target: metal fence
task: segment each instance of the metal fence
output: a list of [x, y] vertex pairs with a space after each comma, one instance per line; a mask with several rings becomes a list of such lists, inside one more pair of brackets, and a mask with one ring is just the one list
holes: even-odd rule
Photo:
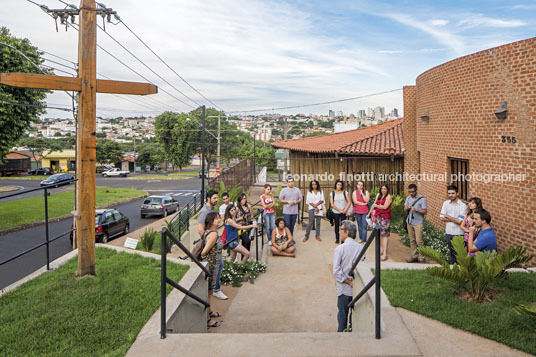
[[[33, 247], [19, 253], [5, 260], [0, 262], [0, 266], [1, 266], [17, 259], [31, 252], [44, 246], [46, 246], [46, 262], [47, 270], [50, 270], [50, 243], [51, 243], [61, 238], [71, 234], [74, 230], [72, 229], [55, 237], [51, 238], [49, 236], [49, 228], [48, 205], [48, 200], [49, 190], [55, 188], [57, 184], [51, 184], [51, 185], [23, 191], [7, 195], [0, 197], [0, 200], [36, 191], [43, 190], [44, 198], [44, 208], [45, 230], [45, 241]], [[65, 181], [70, 184], [78, 180], [76, 179], [68, 181]]]
[[226, 170], [216, 177], [212, 178], [209, 178], [208, 183], [209, 187], [218, 189], [220, 185], [220, 182], [224, 182], [225, 186], [229, 188], [239, 184], [246, 192], [255, 181], [254, 164], [253, 158], [248, 158]]
[[189, 222], [190, 218], [194, 216], [202, 207], [204, 203], [200, 193], [194, 196], [171, 220], [168, 225], [168, 230], [180, 240], [180, 239], [185, 232], [189, 230]]

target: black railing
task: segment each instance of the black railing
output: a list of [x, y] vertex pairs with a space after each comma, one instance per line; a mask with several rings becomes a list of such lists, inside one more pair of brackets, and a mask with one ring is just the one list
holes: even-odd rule
[[349, 304], [349, 308], [353, 309], [356, 302], [375, 284], [375, 336], [377, 340], [381, 338], [380, 322], [381, 314], [381, 282], [380, 277], [381, 273], [380, 254], [380, 231], [375, 228], [369, 237], [364, 247], [353, 264], [351, 271], [352, 276], [354, 275], [356, 267], [363, 257], [366, 251], [374, 239], [376, 240], [375, 247], [375, 276], [366, 285], [352, 300]]
[[[58, 186], [55, 184], [45, 186], [41, 187], [27, 190], [15, 193], [2, 196], [0, 200], [40, 190], [43, 190], [44, 194], [44, 198], [45, 234], [45, 241], [35, 246], [13, 256], [5, 260], [0, 262], [0, 266], [1, 266], [19, 258], [41, 247], [46, 246], [46, 262], [47, 270], [50, 270], [50, 243], [51, 243], [75, 231], [72, 229], [53, 238], [49, 238], [49, 229], [48, 206], [48, 190]], [[78, 180], [74, 179], [72, 180], [63, 182], [62, 185], [66, 182], [70, 184]]]
[[166, 284], [169, 284], [191, 298], [197, 301], [205, 306], [205, 308], [209, 308], [210, 304], [198, 296], [169, 278], [167, 275], [167, 237], [180, 248], [192, 261], [198, 265], [205, 274], [205, 279], [211, 275], [209, 270], [195, 258], [189, 250], [165, 227], [162, 228], [161, 243], [161, 319], [161, 339], [165, 339], [167, 330], [166, 325], [166, 300], [167, 296], [166, 291]]
[[190, 218], [194, 216], [201, 208], [203, 204], [203, 201], [200, 193], [194, 196], [171, 220], [168, 225], [170, 231], [176, 236], [180, 239], [185, 232], [189, 230], [189, 222]]

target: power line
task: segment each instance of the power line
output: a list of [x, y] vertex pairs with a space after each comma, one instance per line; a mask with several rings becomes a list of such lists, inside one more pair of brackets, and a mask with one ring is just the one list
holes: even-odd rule
[[44, 57], [40, 57], [46, 61], [59, 65], [63, 67], [65, 67], [69, 69], [77, 71], [75, 70], [77, 69], [70, 66], [68, 66], [59, 62], [52, 60], [49, 59]]
[[241, 113], [264, 112], [268, 111], [281, 110], [301, 108], [315, 106], [330, 104], [342, 102], [355, 100], [375, 96], [390, 93], [403, 90], [400, 88], [387, 91], [370, 94], [354, 97], [348, 98], [329, 101], [323, 102], [292, 106], [272, 108], [263, 109], [247, 110], [241, 110], [231, 111], [228, 113]]
[[157, 54], [129, 27], [116, 15], [116, 17], [125, 27], [129, 31], [151, 52], [167, 67], [185, 83], [192, 89], [211, 104], [215, 107], [219, 109], [220, 111], [225, 112], [223, 109], [213, 102], [206, 97], [194, 87], [180, 75], [171, 67]]
[[107, 32], [99, 25], [97, 24], [98, 28], [100, 29], [115, 42], [120, 46], [133, 57], [137, 60], [154, 74], [179, 93], [191, 101], [198, 106], [202, 106], [194, 100], [178, 89], [157, 73], [150, 67], [146, 64], [129, 50], [122, 44], [111, 35]]
[[14, 102], [10, 102], [0, 101], [0, 104], [4, 104], [9, 105], [27, 107], [31, 107], [43, 109], [53, 109], [71, 112], [73, 111], [72, 109], [59, 107], [47, 106], [38, 105], [26, 103]]
[[66, 59], [65, 58], [54, 54], [43, 50], [41, 48], [40, 51], [51, 56], [58, 58], [71, 63], [76, 66], [78, 65], [77, 63], [70, 60]]

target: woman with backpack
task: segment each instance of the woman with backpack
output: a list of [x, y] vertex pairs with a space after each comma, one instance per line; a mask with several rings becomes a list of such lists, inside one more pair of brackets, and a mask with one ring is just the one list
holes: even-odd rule
[[[237, 208], [236, 221], [242, 225], [250, 225], [252, 222], [252, 210], [251, 206], [247, 203], [247, 195], [244, 193], [240, 193], [237, 199]], [[245, 248], [250, 251], [251, 244], [251, 240], [248, 234], [241, 234], [245, 232], [243, 230], [238, 232], [241, 236], [242, 243]]]
[[334, 221], [335, 229], [336, 244], [340, 243], [339, 231], [339, 227], [341, 223], [345, 218], [347, 214], [351, 204], [349, 195], [344, 189], [344, 183], [339, 179], [335, 181], [334, 189], [330, 195], [330, 203]]
[[364, 188], [364, 184], [361, 180], [357, 184], [357, 189], [353, 192], [352, 196], [352, 200], [354, 205], [354, 214], [358, 227], [359, 237], [362, 242], [366, 242], [367, 238], [367, 225], [366, 218], [368, 211], [368, 204], [370, 200], [370, 195], [368, 191]]
[[[209, 212], [205, 219], [205, 231], [202, 237], [205, 241], [205, 245], [201, 253], [201, 258], [206, 259], [208, 263], [207, 267], [211, 274], [208, 278], [208, 299], [209, 305], [214, 291], [220, 292], [220, 280], [223, 267], [222, 249], [223, 245], [217, 231], [221, 221], [217, 212]], [[207, 324], [208, 327], [220, 327], [221, 322], [217, 321], [211, 324], [211, 319], [222, 316], [217, 312], [209, 310]]]
[[380, 231], [382, 253], [381, 254], [381, 260], [384, 261], [388, 258], [387, 250], [388, 246], [388, 240], [390, 236], [391, 209], [392, 197], [389, 193], [389, 187], [384, 183], [380, 188], [380, 192], [376, 197], [374, 204], [371, 207], [367, 217], [369, 219], [373, 212], [375, 219], [375, 228]]
[[238, 224], [236, 219], [237, 213], [238, 208], [232, 205], [229, 205], [226, 210], [224, 218], [224, 222], [226, 233], [226, 244], [229, 248], [231, 250], [230, 254], [230, 258], [233, 263], [238, 253], [242, 254], [242, 261], [247, 261], [250, 254], [248, 249], [241, 245], [239, 240], [240, 236], [239, 230], [243, 230], [246, 235], [248, 234], [247, 230], [251, 228], [257, 228], [256, 223], [248, 225], [242, 225]]

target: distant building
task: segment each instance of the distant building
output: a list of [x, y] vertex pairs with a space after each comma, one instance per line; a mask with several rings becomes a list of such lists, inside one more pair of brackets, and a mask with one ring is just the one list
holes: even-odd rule
[[329, 119], [334, 119], [335, 117], [335, 112], [333, 110], [329, 110]]
[[358, 118], [362, 119], [366, 117], [366, 113], [365, 110], [358, 110], [357, 115]]
[[398, 118], [399, 117], [398, 110], [397, 108], [393, 108], [392, 112], [391, 110], [390, 116], [394, 118]]

